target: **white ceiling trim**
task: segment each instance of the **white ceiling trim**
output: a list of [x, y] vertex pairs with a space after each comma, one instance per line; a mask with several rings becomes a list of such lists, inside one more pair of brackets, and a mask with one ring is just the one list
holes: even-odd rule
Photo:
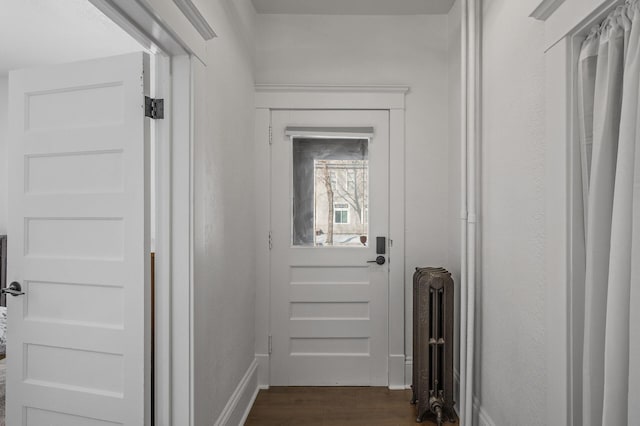
[[196, 5], [190, 0], [174, 0], [174, 2], [187, 18], [194, 26], [203, 38], [205, 40], [210, 40], [217, 36], [215, 32], [204, 17]]
[[259, 14], [308, 14], [331, 15], [404, 15], [427, 14], [448, 14], [455, 0], [335, 0], [252, 0], [254, 7]]
[[331, 85], [293, 85], [271, 84], [255, 84], [255, 107], [259, 109], [359, 109], [367, 110], [376, 109], [405, 110], [405, 96], [411, 89], [407, 86], [394, 86], [386, 85], [382, 86], [346, 85], [335, 86]]
[[532, 13], [532, 14], [529, 16], [539, 20], [545, 21], [560, 7], [565, 0], [544, 0], [540, 2], [540, 3]]
[[401, 85], [335, 85], [313, 84], [271, 84], [257, 83], [255, 87], [256, 92], [262, 93], [275, 92], [279, 93], [292, 92], [318, 92], [349, 93], [394, 93], [405, 94], [410, 91], [410, 87]]

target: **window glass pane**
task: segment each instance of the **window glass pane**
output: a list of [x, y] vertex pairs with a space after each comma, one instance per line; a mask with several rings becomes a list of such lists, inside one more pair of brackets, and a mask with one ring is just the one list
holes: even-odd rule
[[335, 209], [334, 207], [335, 214], [335, 218], [334, 223], [337, 224], [347, 224], [349, 223], [348, 212], [347, 210], [343, 210]]
[[293, 205], [292, 242], [294, 246], [334, 247], [339, 246], [366, 247], [368, 238], [368, 139], [325, 139], [293, 138]]

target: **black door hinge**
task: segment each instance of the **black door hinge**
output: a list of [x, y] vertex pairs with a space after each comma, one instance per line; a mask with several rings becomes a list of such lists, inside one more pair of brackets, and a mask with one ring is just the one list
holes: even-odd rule
[[164, 119], [164, 99], [156, 99], [145, 96], [145, 116], [154, 119]]

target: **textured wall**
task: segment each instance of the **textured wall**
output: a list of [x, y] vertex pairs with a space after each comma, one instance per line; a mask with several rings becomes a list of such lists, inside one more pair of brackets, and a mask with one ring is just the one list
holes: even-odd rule
[[202, 126], [196, 127], [195, 168], [195, 358], [195, 422], [197, 426], [214, 424], [254, 358], [255, 271], [252, 266], [255, 262], [254, 249], [255, 244], [253, 183], [254, 93], [251, 35], [249, 30], [254, 13], [249, 0], [230, 2], [222, 0], [207, 2], [203, 10], [214, 24], [218, 37], [207, 43], [208, 67], [198, 67], [198, 75], [208, 82], [204, 93], [199, 92], [198, 117]]
[[259, 15], [257, 30], [256, 81], [262, 83], [281, 83], [357, 85], [396, 84], [410, 86], [411, 90], [406, 99], [406, 223], [407, 353], [411, 355], [411, 281], [415, 266], [444, 265], [447, 259], [448, 174], [447, 169], [448, 153], [447, 16], [357, 16]]
[[481, 219], [483, 230], [482, 310], [479, 314], [481, 333], [480, 349], [481, 389], [476, 389], [484, 411], [499, 425], [528, 425], [543, 424], [545, 417], [540, 415], [546, 408], [546, 353], [544, 259], [545, 241], [544, 224], [544, 131], [545, 127], [544, 90], [543, 24], [527, 17], [531, 10], [525, 2], [506, 0], [485, 0], [483, 10], [484, 22], [482, 82], [483, 98], [483, 171], [482, 175], [483, 203]]

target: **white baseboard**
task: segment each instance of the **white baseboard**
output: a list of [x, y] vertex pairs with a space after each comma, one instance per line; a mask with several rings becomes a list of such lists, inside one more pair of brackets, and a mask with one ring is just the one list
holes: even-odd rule
[[269, 354], [256, 353], [255, 356], [258, 363], [258, 384], [261, 389], [269, 389]]
[[407, 389], [406, 386], [407, 385], [389, 385], [388, 388], [390, 390], [403, 390], [403, 391]]
[[251, 397], [249, 402], [246, 407], [244, 412], [239, 423], [239, 426], [243, 426], [245, 423], [247, 419], [255, 401], [257, 397], [260, 387], [258, 386]]
[[413, 360], [412, 356], [407, 356], [405, 359], [405, 387], [406, 389], [410, 389], [412, 384], [413, 376]]
[[473, 406], [474, 414], [474, 418], [476, 418], [478, 422], [473, 422], [479, 426], [496, 426], [496, 425], [487, 413], [482, 407], [478, 398], [474, 396]]
[[247, 418], [259, 390], [257, 370], [258, 366], [258, 360], [254, 359], [245, 374], [229, 399], [225, 407], [219, 417], [214, 424], [216, 426], [239, 426], [243, 425]]
[[[473, 401], [473, 413], [474, 421], [473, 423], [479, 426], [496, 426], [496, 425], [487, 413], [482, 407], [480, 401], [477, 396], [474, 396]], [[459, 399], [460, 391], [460, 381], [459, 372], [454, 369], [454, 398], [456, 398], [456, 404], [454, 405], [454, 409], [459, 419], [460, 413]]]
[[388, 383], [389, 389], [404, 389], [406, 384], [405, 379], [405, 358], [406, 358], [404, 354], [389, 354], [389, 381]]

